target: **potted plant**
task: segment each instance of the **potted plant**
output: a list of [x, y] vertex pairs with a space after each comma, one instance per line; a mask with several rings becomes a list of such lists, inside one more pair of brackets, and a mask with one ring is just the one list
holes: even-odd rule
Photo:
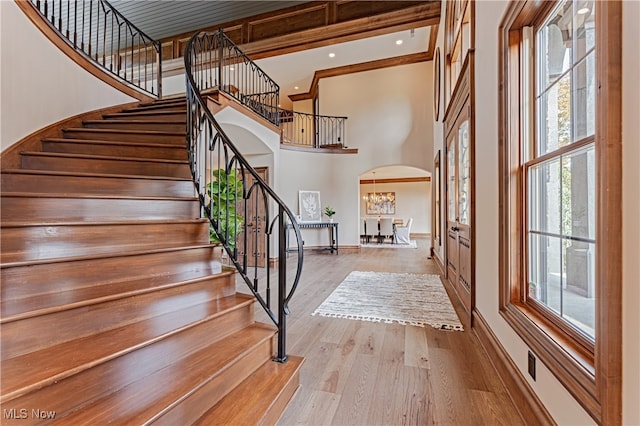
[[[234, 173], [232, 174], [228, 173], [223, 169], [212, 170], [212, 180], [207, 185], [207, 194], [211, 200], [211, 216], [218, 224], [220, 236], [228, 238], [227, 244], [231, 249], [235, 249], [238, 235], [243, 231], [243, 226], [244, 218], [236, 211], [236, 202], [242, 200], [243, 186], [242, 180]], [[210, 226], [210, 241], [213, 243], [221, 243], [220, 238], [213, 228], [213, 226]]]
[[334, 209], [329, 205], [328, 204], [325, 208], [324, 213], [328, 218], [329, 223], [330, 222], [333, 222], [333, 215], [336, 213]]

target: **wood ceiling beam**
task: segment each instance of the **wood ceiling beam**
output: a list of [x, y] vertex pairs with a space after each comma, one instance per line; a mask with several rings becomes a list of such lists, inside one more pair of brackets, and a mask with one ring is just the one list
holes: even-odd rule
[[[348, 1], [315, 1], [269, 13], [263, 14], [202, 29], [204, 31], [213, 31], [223, 27], [226, 34], [253, 60], [325, 46], [419, 27], [437, 25], [440, 20], [440, 0], [420, 1]], [[163, 45], [172, 45], [163, 51], [163, 59], [173, 59], [177, 55], [182, 56], [186, 43], [195, 31], [162, 40]]]
[[413, 177], [399, 178], [395, 178], [375, 179], [375, 181], [372, 179], [361, 179], [359, 184], [370, 184], [377, 183], [375, 184], [386, 183], [402, 183], [425, 182], [431, 182], [431, 176], [427, 176], [425, 177]]
[[433, 58], [433, 51], [428, 52], [422, 52], [378, 60], [371, 61], [355, 64], [320, 70], [315, 72], [308, 92], [304, 93], [289, 95], [290, 101], [299, 101], [309, 99], [314, 99], [317, 95], [319, 82], [321, 78], [333, 77], [348, 74], [410, 64], [432, 60]]

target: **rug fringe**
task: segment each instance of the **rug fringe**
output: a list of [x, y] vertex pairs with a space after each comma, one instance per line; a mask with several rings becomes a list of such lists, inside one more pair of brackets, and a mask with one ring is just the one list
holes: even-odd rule
[[386, 324], [391, 324], [396, 323], [402, 325], [408, 325], [425, 328], [429, 326], [436, 329], [448, 331], [464, 331], [463, 326], [455, 324], [435, 323], [421, 322], [392, 319], [385, 319], [376, 317], [353, 315], [342, 314], [322, 312], [314, 311], [311, 316], [316, 316], [316, 315], [329, 318], [357, 320], [378, 323], [383, 322]]

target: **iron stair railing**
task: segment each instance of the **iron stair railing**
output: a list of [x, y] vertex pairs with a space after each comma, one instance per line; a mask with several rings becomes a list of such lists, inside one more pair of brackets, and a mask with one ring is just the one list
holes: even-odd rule
[[278, 112], [279, 92], [279, 86], [260, 67], [241, 51], [239, 47], [225, 35], [221, 28], [218, 32], [207, 33], [206, 37], [202, 36], [197, 42], [201, 53], [197, 63], [191, 65], [197, 68], [201, 90], [212, 89], [217, 89], [224, 92], [277, 126], [279, 118]]
[[315, 148], [336, 147], [346, 147], [346, 123], [347, 117], [337, 116], [328, 116], [304, 113], [284, 109], [280, 109], [279, 116], [283, 142], [302, 146]]
[[162, 98], [162, 89], [161, 43], [151, 38], [139, 29], [119, 12], [106, 0], [30, 0], [30, 2], [45, 20], [70, 46], [103, 69], [125, 82], [155, 97]]
[[[188, 42], [184, 55], [185, 67], [187, 107], [187, 145], [191, 170], [204, 216], [209, 219], [214, 237], [220, 241], [233, 264], [267, 314], [278, 328], [278, 339], [276, 360], [282, 362], [286, 361], [286, 316], [289, 312], [288, 305], [300, 280], [303, 260], [302, 241], [299, 228], [293, 213], [260, 176], [242, 155], [223, 130], [207, 106], [207, 102], [203, 93], [227, 81], [225, 73], [219, 71], [229, 65], [228, 58], [220, 52], [240, 50], [227, 47], [228, 39], [222, 32], [210, 33], [197, 33]], [[287, 278], [288, 232], [293, 232], [295, 237], [292, 245], [297, 244], [295, 276], [291, 279]], [[246, 80], [234, 82], [239, 89], [233, 96], [239, 98], [241, 93], [248, 98], [260, 98], [256, 91], [250, 96], [246, 95], [244, 84], [254, 78], [247, 75]], [[253, 90], [266, 89], [266, 99], [273, 99], [277, 103], [277, 97], [272, 98], [273, 88], [270, 84], [257, 87], [249, 86]], [[260, 69], [249, 64], [248, 68], [258, 73], [256, 80], [264, 80], [264, 75]], [[272, 289], [271, 281], [277, 279], [277, 289]], [[258, 252], [262, 242], [265, 248], [265, 253]], [[272, 300], [277, 298], [277, 310], [273, 306]], [[277, 253], [277, 259], [272, 259], [271, 253]], [[272, 264], [273, 260], [277, 261], [277, 267]]]

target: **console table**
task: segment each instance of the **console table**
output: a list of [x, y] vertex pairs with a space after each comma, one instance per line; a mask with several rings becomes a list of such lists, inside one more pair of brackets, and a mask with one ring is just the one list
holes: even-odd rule
[[[307, 250], [330, 250], [333, 255], [334, 250], [338, 255], [338, 223], [334, 222], [310, 222], [306, 223], [298, 223], [299, 229], [311, 229], [328, 228], [329, 234], [329, 243], [327, 246], [310, 248]], [[292, 224], [287, 224], [286, 243], [287, 252], [293, 252], [297, 251], [297, 248], [289, 248], [289, 231], [292, 227]], [[303, 242], [303, 250], [304, 248], [304, 240]]]

